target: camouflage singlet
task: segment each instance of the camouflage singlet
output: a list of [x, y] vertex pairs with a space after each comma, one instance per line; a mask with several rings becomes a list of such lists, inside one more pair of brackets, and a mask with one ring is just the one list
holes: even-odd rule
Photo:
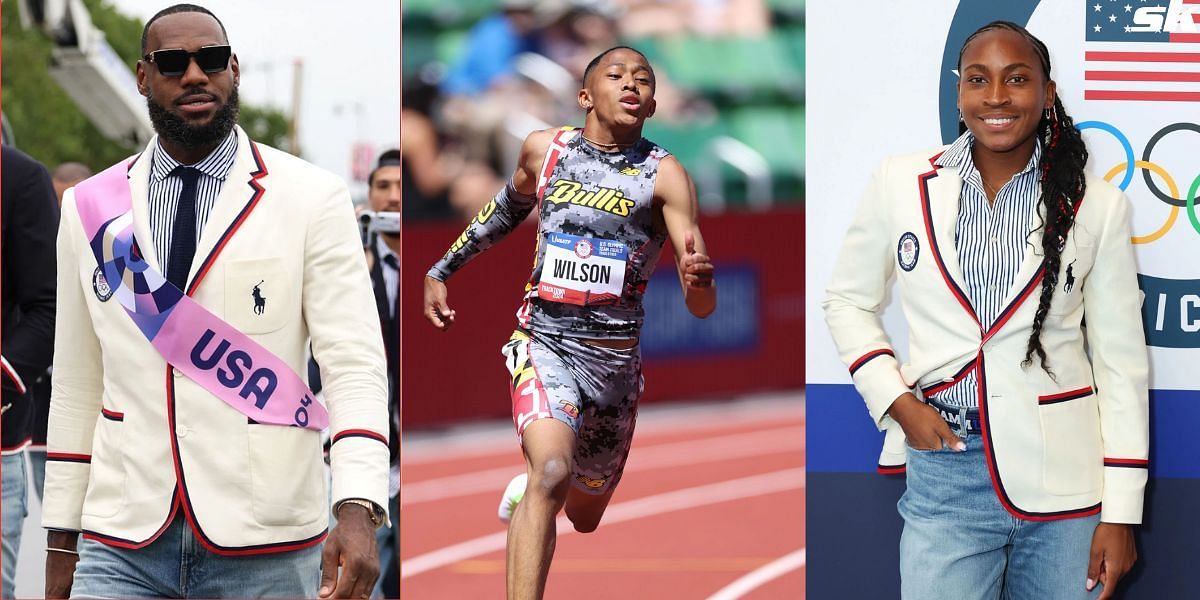
[[565, 128], [557, 133], [544, 160], [538, 185], [539, 225], [536, 259], [524, 302], [518, 313], [519, 326], [532, 331], [594, 339], [629, 338], [638, 337], [644, 315], [642, 299], [647, 282], [654, 269], [667, 236], [664, 225], [655, 223], [653, 195], [659, 162], [669, 154], [664, 149], [642, 137], [633, 147], [619, 152], [604, 152], [583, 141], [580, 130]]

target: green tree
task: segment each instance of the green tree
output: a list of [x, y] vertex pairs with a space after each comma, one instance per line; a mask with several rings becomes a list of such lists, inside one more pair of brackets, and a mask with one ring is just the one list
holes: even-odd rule
[[[3, 109], [12, 127], [16, 145], [51, 169], [64, 161], [79, 161], [98, 171], [138, 151], [131, 144], [121, 144], [104, 137], [49, 75], [53, 42], [39, 29], [23, 29], [20, 25], [18, 2], [6, 2], [2, 8], [3, 66], [0, 84], [3, 90]], [[123, 15], [106, 0], [84, 0], [94, 25], [105, 33], [108, 43], [131, 71], [141, 56], [141, 33], [144, 24], [140, 19]], [[278, 110], [242, 104], [240, 122], [253, 139], [272, 146], [286, 146], [288, 123], [286, 117]]]
[[37, 30], [26, 30], [20, 27], [18, 2], [8, 2], [3, 5], [0, 33], [3, 37], [3, 66], [0, 84], [3, 90], [3, 109], [12, 127], [16, 145], [51, 168], [64, 161], [80, 161], [97, 171], [133, 153], [133, 147], [120, 145], [104, 137], [87, 119], [49, 75], [52, 43], [45, 34]]
[[140, 19], [123, 15], [114, 7], [105, 0], [84, 0], [83, 3], [88, 10], [93, 23], [96, 27], [105, 33], [106, 40], [123, 62], [131, 67], [142, 57], [141, 46], [141, 33], [144, 24]]
[[288, 137], [289, 121], [283, 112], [273, 108], [259, 107], [242, 103], [240, 108], [239, 123], [251, 138], [257, 141], [277, 148], [288, 149]]

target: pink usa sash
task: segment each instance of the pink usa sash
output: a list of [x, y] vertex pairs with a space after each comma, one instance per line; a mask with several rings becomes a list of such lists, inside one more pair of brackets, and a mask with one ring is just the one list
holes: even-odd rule
[[325, 429], [329, 422], [328, 412], [293, 369], [276, 355], [210, 312], [167, 280], [147, 263], [136, 249], [133, 234], [132, 202], [126, 164], [120, 163], [75, 186], [75, 196], [83, 227], [98, 265], [94, 281], [98, 293], [104, 289], [118, 301], [152, 345], [170, 365], [237, 410], [259, 423], [297, 426], [317, 430]]

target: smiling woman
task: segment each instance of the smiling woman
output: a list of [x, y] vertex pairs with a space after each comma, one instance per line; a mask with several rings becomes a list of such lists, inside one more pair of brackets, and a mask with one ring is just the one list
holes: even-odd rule
[[1010, 30], [997, 28], [980, 32], [962, 48], [960, 59], [959, 109], [964, 127], [971, 130], [977, 144], [974, 154], [985, 184], [989, 184], [989, 200], [994, 200], [995, 191], [1007, 181], [1007, 177], [1024, 166], [1033, 152], [1036, 141], [1035, 133], [1041, 122], [1042, 113], [1055, 105], [1055, 83], [1044, 74], [1049, 69], [1038, 61], [1031, 65], [1028, 44], [1013, 43], [1020, 34]]
[[[1139, 296], [1129, 230], [1129, 205], [1118, 189], [1083, 172], [1088, 150], [1058, 96], [1046, 46], [1018, 24], [998, 20], [979, 29], [965, 40], [959, 55], [960, 136], [950, 146], [886, 160], [873, 177], [844, 242], [823, 304], [832, 337], [877, 426], [886, 433], [879, 471], [906, 474], [906, 490], [898, 506], [905, 525], [900, 542], [901, 589], [904, 598], [1042, 598], [1108, 598], [1136, 559], [1132, 527], [1141, 521], [1148, 449], [1147, 358], [1138, 317]], [[910, 333], [908, 362], [898, 360], [879, 319], [893, 275], [900, 281], [900, 300]]]

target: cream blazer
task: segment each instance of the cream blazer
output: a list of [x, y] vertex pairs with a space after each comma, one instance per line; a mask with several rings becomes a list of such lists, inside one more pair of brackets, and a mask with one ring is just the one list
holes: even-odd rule
[[[1148, 457], [1148, 364], [1141, 319], [1135, 259], [1130, 239], [1129, 203], [1117, 187], [1088, 175], [1087, 190], [1062, 253], [1061, 271], [1041, 336], [1055, 379], [1044, 373], [1035, 357], [1033, 366], [1022, 368], [1042, 282], [1041, 229], [1034, 233], [999, 318], [990, 328], [982, 328], [966, 295], [953, 239], [962, 182], [956, 169], [934, 166], [943, 149], [886, 159], [870, 181], [844, 242], [823, 304], [830, 332], [877, 427], [886, 433], [879, 463], [880, 472], [902, 472], [906, 455], [903, 429], [885, 413], [893, 401], [905, 392], [921, 393], [951, 383], [973, 370], [978, 376], [981, 429], [990, 477], [1000, 502], [1010, 513], [1022, 519], [1045, 520], [1099, 513], [1104, 522], [1140, 523]], [[909, 332], [908, 362], [900, 364], [878, 319], [895, 275]], [[1036, 214], [1029, 229], [1041, 225]]]
[[[327, 533], [330, 500], [320, 432], [300, 428], [257, 424], [166, 364], [116, 301], [101, 302], [92, 285], [97, 265], [84, 233], [71, 189], [65, 194], [58, 238], [58, 293], [53, 386], [49, 420], [43, 527], [82, 531], [85, 536], [116, 546], [136, 549], [153, 542], [180, 509], [207, 549], [224, 554], [274, 553], [320, 543]], [[332, 501], [361, 497], [388, 506], [387, 385], [380, 326], [350, 197], [341, 179], [289, 154], [252, 142], [239, 127], [237, 155], [200, 238], [189, 278], [195, 300], [279, 356], [300, 374], [305, 374], [308, 342], [321, 369], [331, 424]], [[148, 263], [164, 273], [151, 241], [146, 201], [154, 141], [129, 166], [135, 236]], [[254, 314], [253, 287], [266, 299], [264, 314]]]

